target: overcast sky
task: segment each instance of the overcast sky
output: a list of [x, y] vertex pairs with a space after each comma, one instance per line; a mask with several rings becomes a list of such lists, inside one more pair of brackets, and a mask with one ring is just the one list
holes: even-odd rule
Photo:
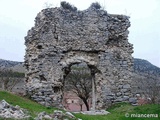
[[[129, 37], [129, 42], [134, 44], [134, 50], [133, 57], [149, 60], [153, 64], [160, 67], [160, 29], [160, 0], [83, 0], [65, 0], [76, 6], [79, 10], [83, 10], [88, 8], [92, 2], [99, 2], [108, 12], [114, 14], [124, 14], [130, 16], [131, 26], [129, 29], [130, 32]], [[45, 8], [45, 3], [53, 4], [53, 7], [59, 6], [61, 0], [0, 0], [0, 58], [3, 59], [18, 61], [23, 61], [25, 53], [24, 38], [27, 34], [27, 32], [34, 24], [34, 20], [38, 12]]]

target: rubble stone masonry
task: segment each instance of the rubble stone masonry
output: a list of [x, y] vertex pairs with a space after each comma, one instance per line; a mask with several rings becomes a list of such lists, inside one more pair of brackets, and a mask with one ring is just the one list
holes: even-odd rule
[[67, 7], [64, 5], [60, 7], [50, 8], [45, 9], [40, 12], [35, 19], [35, 25], [29, 30], [27, 35], [25, 38], [26, 51], [25, 60], [25, 65], [27, 70], [26, 75], [26, 82], [27, 94], [31, 96], [32, 99], [44, 105], [49, 106], [64, 107], [62, 106], [63, 90], [64, 82], [65, 78], [70, 71], [70, 67], [75, 64], [78, 64], [83, 62], [87, 64], [90, 69], [93, 76], [94, 76], [95, 80], [96, 109], [100, 109], [105, 108], [112, 102], [130, 101], [128, 100], [132, 98], [131, 87], [131, 80], [133, 61], [132, 55], [133, 51], [133, 45], [128, 42], [128, 37], [130, 24], [129, 17], [124, 15], [116, 15], [110, 14], [106, 11], [100, 8], [98, 8], [92, 4], [88, 9], [81, 11], [71, 8], [75, 8], [73, 6]]

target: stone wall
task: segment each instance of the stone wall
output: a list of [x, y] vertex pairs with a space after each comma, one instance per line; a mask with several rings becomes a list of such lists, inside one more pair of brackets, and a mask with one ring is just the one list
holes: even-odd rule
[[107, 107], [110, 102], [127, 101], [133, 96], [130, 91], [131, 87], [130, 82], [133, 63], [133, 59], [131, 55], [133, 52], [133, 45], [128, 42], [128, 35], [129, 31], [127, 30], [130, 26], [129, 17], [124, 15], [115, 15], [109, 14], [104, 10], [100, 8], [97, 8], [95, 4], [92, 4], [88, 9], [81, 11], [74, 9], [71, 9], [76, 7], [71, 6], [67, 7], [66, 8], [64, 3], [61, 7], [52, 8], [48, 8], [41, 11], [37, 16], [35, 20], [35, 26], [31, 28], [28, 32], [28, 34], [25, 38], [25, 43], [26, 47], [25, 64], [27, 71], [26, 76], [27, 88], [27, 92], [31, 97], [31, 98], [40, 103], [47, 106], [51, 106], [62, 107], [63, 88], [64, 82], [66, 75], [70, 72], [70, 68], [72, 65], [84, 62], [87, 64], [90, 69], [92, 74], [95, 78], [96, 100], [96, 108], [100, 109], [104, 107]]

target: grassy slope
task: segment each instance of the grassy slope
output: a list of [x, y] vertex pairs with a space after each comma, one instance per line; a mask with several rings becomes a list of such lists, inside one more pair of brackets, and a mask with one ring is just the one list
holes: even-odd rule
[[[160, 105], [153, 104], [140, 106], [132, 106], [129, 104], [125, 103], [122, 103], [118, 104], [114, 105], [116, 106], [111, 106], [113, 107], [107, 110], [111, 113], [107, 115], [100, 115], [92, 116], [80, 114], [75, 115], [75, 116], [83, 119], [84, 120], [160, 120]], [[134, 114], [159, 114], [159, 118], [137, 118], [125, 117], [126, 112], [127, 113], [129, 113], [129, 115]]]
[[[156, 104], [150, 105], [136, 106], [132, 106], [128, 104], [124, 103], [119, 103], [121, 104], [117, 104], [108, 110], [111, 113], [107, 115], [95, 115], [97, 116], [91, 115], [75, 114], [75, 116], [82, 119], [83, 120], [160, 120], [160, 105], [154, 105]], [[19, 106], [28, 110], [33, 117], [35, 117], [37, 113], [44, 111], [46, 111], [48, 113], [54, 113], [52, 112], [56, 109], [52, 108], [48, 108], [38, 104], [32, 101], [25, 98], [20, 97], [9, 93], [8, 92], [0, 91], [0, 100], [4, 99], [9, 103], [15, 106], [15, 105], [19, 105]], [[132, 118], [130, 117], [126, 118], [125, 115], [127, 113], [131, 114], [132, 113], [136, 113], [141, 114], [139, 113], [152, 114], [159, 114], [159, 118]]]
[[6, 100], [9, 104], [14, 105], [12, 106], [18, 105], [22, 108], [27, 109], [33, 117], [35, 117], [37, 113], [44, 111], [48, 112], [46, 113], [51, 113], [56, 109], [52, 108], [48, 108], [41, 105], [28, 99], [15, 95], [9, 93], [4, 91], [0, 91], [0, 100], [4, 100], [2, 99]]

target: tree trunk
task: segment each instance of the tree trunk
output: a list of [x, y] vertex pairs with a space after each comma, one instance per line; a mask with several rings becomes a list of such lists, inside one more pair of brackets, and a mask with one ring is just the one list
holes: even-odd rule
[[86, 99], [83, 99], [83, 101], [86, 107], [87, 111], [89, 111], [89, 105]]
[[83, 104], [80, 104], [80, 111], [82, 111], [82, 108]]

